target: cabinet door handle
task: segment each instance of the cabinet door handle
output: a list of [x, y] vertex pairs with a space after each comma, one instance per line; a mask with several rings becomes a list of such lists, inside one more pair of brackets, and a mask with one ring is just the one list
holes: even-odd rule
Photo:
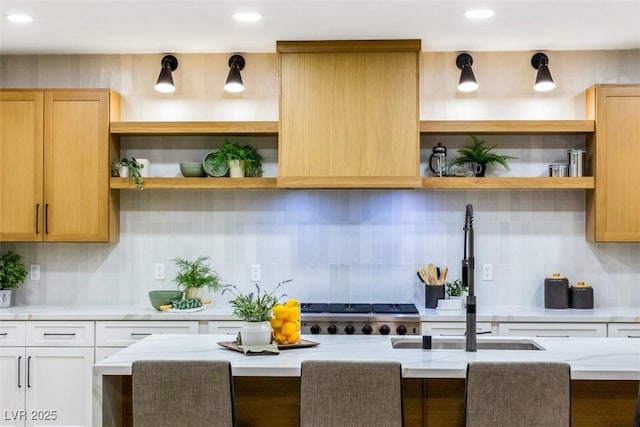
[[47, 234], [49, 233], [48, 226], [48, 217], [49, 203], [45, 204], [45, 233]]
[[76, 334], [75, 332], [71, 333], [46, 333], [46, 332], [42, 334], [45, 336], [75, 336]]
[[30, 355], [27, 359], [27, 388], [29, 388], [31, 387], [30, 382], [30, 363], [31, 357]]
[[132, 336], [149, 336], [153, 334], [149, 333], [136, 333], [132, 332], [131, 335]]
[[35, 230], [36, 234], [39, 234], [39, 208], [40, 204], [36, 204], [35, 221]]
[[18, 376], [18, 388], [22, 388], [21, 381], [21, 362], [22, 356], [18, 356], [18, 370], [17, 368]]
[[628, 335], [628, 338], [640, 338], [640, 335]]

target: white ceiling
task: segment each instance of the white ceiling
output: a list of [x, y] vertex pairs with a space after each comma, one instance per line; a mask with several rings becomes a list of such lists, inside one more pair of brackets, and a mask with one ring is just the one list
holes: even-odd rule
[[[569, 50], [629, 49], [640, 48], [640, 0], [363, 0], [63, 0], [0, 0], [0, 54], [64, 54], [155, 53], [274, 52], [276, 40], [379, 39], [422, 39], [422, 51], [464, 51]], [[462, 13], [474, 7], [490, 7], [496, 14], [488, 20], [480, 22], [469, 21]], [[258, 23], [238, 23], [230, 18], [234, 12], [247, 10], [260, 12], [265, 17]], [[27, 12], [34, 16], [33, 22], [19, 25], [7, 22], [4, 17], [11, 12]]]

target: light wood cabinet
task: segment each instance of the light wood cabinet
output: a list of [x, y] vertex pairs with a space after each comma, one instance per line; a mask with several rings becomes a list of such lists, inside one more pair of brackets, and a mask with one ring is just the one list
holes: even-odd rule
[[277, 42], [280, 72], [280, 99], [279, 166], [278, 187], [370, 187], [383, 188], [420, 187], [418, 83], [420, 40], [394, 41]]
[[119, 95], [109, 90], [4, 90], [0, 92], [0, 190], [0, 241], [100, 242], [115, 241], [118, 235], [118, 194], [109, 192], [109, 124], [111, 119], [119, 117]]
[[592, 155], [595, 159], [595, 190], [587, 193], [586, 216], [587, 239], [596, 242], [640, 242], [640, 168], [637, 163], [640, 158], [640, 85], [596, 85], [587, 90], [587, 118], [595, 119], [596, 128]]

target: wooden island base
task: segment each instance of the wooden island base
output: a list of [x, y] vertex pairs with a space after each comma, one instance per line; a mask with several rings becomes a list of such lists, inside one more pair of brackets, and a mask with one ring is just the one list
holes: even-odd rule
[[[300, 377], [234, 377], [236, 426], [267, 427], [276, 425], [283, 426], [298, 426], [299, 415]], [[572, 425], [579, 427], [603, 426], [601, 427], [629, 426], [633, 425], [639, 381], [573, 380], [571, 386]], [[403, 394], [405, 426], [409, 427], [420, 426], [464, 426], [464, 379], [417, 379], [405, 378], [403, 382]], [[104, 376], [103, 391], [103, 426], [132, 426], [131, 391], [131, 376]]]

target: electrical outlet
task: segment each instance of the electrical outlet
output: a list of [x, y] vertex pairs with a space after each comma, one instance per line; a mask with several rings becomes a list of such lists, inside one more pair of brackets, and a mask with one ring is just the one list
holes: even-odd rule
[[483, 264], [482, 267], [482, 280], [485, 281], [492, 281], [493, 279], [493, 265], [491, 264]]
[[157, 280], [164, 280], [165, 278], [165, 267], [164, 263], [155, 263], [154, 266], [154, 279]]
[[40, 280], [40, 264], [30, 264], [29, 274], [29, 278], [36, 281]]
[[261, 265], [257, 264], [253, 264], [255, 265], [251, 265], [251, 281], [253, 282], [257, 282], [261, 281]]

